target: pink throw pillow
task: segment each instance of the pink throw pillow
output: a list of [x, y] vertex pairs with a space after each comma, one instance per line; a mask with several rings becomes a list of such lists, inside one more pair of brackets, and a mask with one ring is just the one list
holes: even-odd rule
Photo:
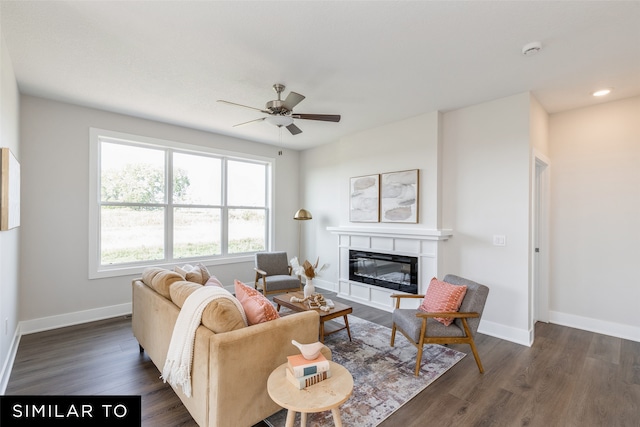
[[[454, 285], [433, 278], [430, 283], [422, 303], [419, 308], [420, 310], [431, 313], [446, 312], [457, 312], [466, 293], [467, 287]], [[451, 318], [436, 318], [434, 319], [448, 326], [455, 320]]]
[[204, 285], [205, 286], [217, 286], [223, 288], [224, 288], [223, 284], [220, 281], [216, 276], [210, 276], [209, 278]]
[[252, 325], [276, 319], [280, 317], [275, 308], [267, 298], [258, 291], [237, 280], [234, 283], [236, 297], [240, 302], [245, 312], [249, 325]]

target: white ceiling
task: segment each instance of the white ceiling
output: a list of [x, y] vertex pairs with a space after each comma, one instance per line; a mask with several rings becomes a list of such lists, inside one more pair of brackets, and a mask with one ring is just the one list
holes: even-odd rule
[[[1, 32], [8, 48], [21, 92], [296, 149], [304, 149], [332, 141], [361, 130], [436, 110], [447, 111], [531, 90], [549, 113], [640, 95], [640, 1], [588, 1], [371, 1], [72, 1], [50, 2], [1, 0]], [[271, 87], [278, 82], [308, 97], [293, 110], [298, 113], [342, 114], [339, 124], [296, 120], [303, 133], [295, 137], [265, 122], [236, 127], [232, 125], [264, 116], [260, 112], [215, 102], [219, 98], [259, 108], [276, 97]], [[521, 52], [523, 45], [539, 40], [544, 48], [536, 55], [525, 57]], [[589, 93], [601, 87], [614, 87], [613, 93], [604, 99], [593, 98]]]

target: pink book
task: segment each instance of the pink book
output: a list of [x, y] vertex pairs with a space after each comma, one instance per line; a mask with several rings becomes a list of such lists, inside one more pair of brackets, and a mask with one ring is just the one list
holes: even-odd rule
[[288, 366], [296, 377], [299, 377], [329, 371], [329, 362], [321, 353], [316, 359], [310, 360], [305, 359], [301, 354], [290, 356], [288, 356]]

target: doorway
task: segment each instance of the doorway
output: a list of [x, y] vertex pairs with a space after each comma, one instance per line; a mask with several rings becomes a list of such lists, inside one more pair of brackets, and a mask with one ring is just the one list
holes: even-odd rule
[[532, 237], [531, 268], [532, 280], [530, 300], [531, 304], [530, 327], [532, 331], [537, 321], [549, 322], [549, 199], [550, 186], [549, 177], [549, 160], [539, 153], [534, 153], [535, 159], [533, 198], [532, 203]]

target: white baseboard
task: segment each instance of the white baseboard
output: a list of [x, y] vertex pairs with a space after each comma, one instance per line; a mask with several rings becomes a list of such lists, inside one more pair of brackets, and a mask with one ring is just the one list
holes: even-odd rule
[[35, 319], [19, 322], [19, 328], [21, 335], [23, 335], [75, 325], [109, 318], [131, 314], [132, 310], [132, 304], [130, 303], [116, 305], [75, 312]]
[[[579, 316], [560, 312], [549, 311], [549, 322], [555, 324], [584, 330], [592, 332], [616, 337], [633, 341], [640, 342], [640, 327]], [[483, 319], [480, 324], [478, 331], [481, 333], [530, 347], [533, 343], [534, 339], [534, 330], [521, 329], [489, 321]], [[334, 292], [338, 291], [337, 286], [332, 282], [315, 279], [316, 287]], [[389, 311], [387, 307], [378, 307], [367, 301], [358, 301], [360, 303], [384, 310]]]
[[560, 325], [588, 331], [601, 334], [612, 336], [637, 342], [640, 342], [640, 327], [606, 321], [598, 319], [584, 317], [560, 312], [549, 311], [549, 322]]
[[9, 348], [5, 362], [0, 373], [0, 395], [4, 395], [6, 390], [17, 352], [20, 340], [21, 335], [18, 327], [16, 329]]
[[479, 326], [478, 331], [483, 334], [488, 335], [526, 346], [530, 347], [533, 342], [531, 332], [525, 329], [521, 329], [512, 327], [482, 319]]

